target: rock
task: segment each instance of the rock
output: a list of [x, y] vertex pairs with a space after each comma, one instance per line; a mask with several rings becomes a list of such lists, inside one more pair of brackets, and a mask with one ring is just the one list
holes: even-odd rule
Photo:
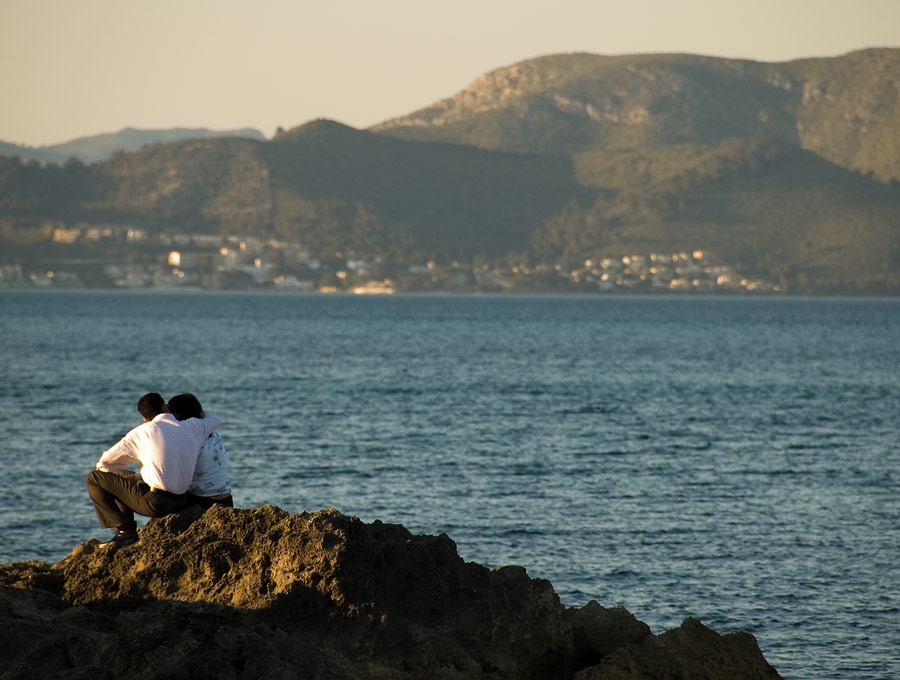
[[773, 667], [766, 662], [752, 635], [745, 633], [733, 633], [721, 636], [693, 618], [688, 618], [677, 628], [657, 636], [649, 636], [639, 644], [628, 644], [613, 651], [596, 666], [578, 671], [574, 680], [642, 680], [649, 677], [658, 680], [708, 680], [716, 678], [742, 678], [748, 680], [773, 680], [780, 677]]
[[563, 608], [549, 581], [530, 578], [522, 567], [491, 569], [461, 559], [449, 536], [414, 536], [402, 526], [375, 522], [368, 524], [330, 509], [292, 515], [271, 505], [252, 509], [213, 508], [203, 513], [197, 509], [148, 522], [136, 544], [115, 550], [91, 540], [54, 565], [33, 561], [0, 566], [0, 624], [6, 632], [0, 645], [0, 680], [43, 678], [289, 678], [394, 680], [494, 678], [541, 679], [660, 678], [749, 679], [778, 678], [749, 634], [720, 635], [689, 619], [678, 629], [657, 636], [624, 609], [606, 609], [594, 601], [578, 609]]
[[652, 636], [649, 626], [635, 618], [633, 614], [622, 608], [606, 609], [593, 600], [581, 608], [568, 610], [569, 619], [572, 626], [574, 648], [581, 667], [593, 665], [614, 651], [629, 644], [639, 644]]

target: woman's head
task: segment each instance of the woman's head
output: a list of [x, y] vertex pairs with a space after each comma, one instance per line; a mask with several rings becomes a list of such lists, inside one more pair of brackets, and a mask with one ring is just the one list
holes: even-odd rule
[[180, 393], [170, 398], [167, 406], [169, 411], [180, 421], [193, 417], [202, 418], [204, 414], [202, 407], [198, 399], [192, 393]]

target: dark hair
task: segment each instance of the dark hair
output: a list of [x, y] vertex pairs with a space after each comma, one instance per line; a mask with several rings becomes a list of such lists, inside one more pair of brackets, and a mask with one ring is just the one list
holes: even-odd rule
[[160, 394], [155, 392], [143, 395], [139, 400], [137, 405], [137, 409], [142, 416], [149, 421], [161, 413], [165, 413], [167, 409], [165, 400]]
[[202, 407], [198, 399], [192, 393], [180, 393], [170, 398], [168, 405], [168, 410], [179, 420], [185, 420], [192, 417], [202, 418], [204, 414]]

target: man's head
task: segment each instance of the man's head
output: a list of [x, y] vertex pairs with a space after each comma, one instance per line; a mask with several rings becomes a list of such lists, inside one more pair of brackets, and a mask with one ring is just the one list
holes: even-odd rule
[[192, 393], [180, 393], [170, 398], [168, 405], [168, 410], [179, 420], [185, 420], [192, 417], [202, 418], [204, 414], [202, 407], [198, 399]]
[[143, 395], [139, 400], [137, 405], [137, 409], [144, 419], [148, 421], [152, 420], [159, 414], [167, 412], [166, 402], [160, 394], [155, 392]]

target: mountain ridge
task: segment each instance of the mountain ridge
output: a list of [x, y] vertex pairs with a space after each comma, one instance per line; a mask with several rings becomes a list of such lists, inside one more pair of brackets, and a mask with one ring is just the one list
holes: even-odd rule
[[900, 48], [872, 48], [837, 57], [823, 57], [781, 62], [765, 62], [686, 54], [658, 54], [609, 56], [584, 53], [540, 56], [489, 72], [458, 93], [422, 109], [372, 126], [371, 131], [408, 139], [448, 141], [504, 150], [573, 153], [594, 149], [668, 145], [681, 142], [716, 143], [733, 136], [774, 137], [787, 140], [839, 164], [873, 174], [881, 180], [900, 179], [900, 145], [894, 133], [900, 124]]
[[205, 128], [191, 128], [179, 127], [163, 129], [140, 129], [129, 126], [114, 132], [79, 137], [62, 143], [32, 147], [8, 142], [0, 141], [0, 155], [9, 156], [17, 156], [26, 161], [34, 160], [43, 163], [55, 162], [62, 163], [74, 158], [86, 163], [103, 161], [117, 151], [136, 151], [145, 145], [211, 137], [240, 137], [265, 141], [264, 135], [256, 129], [247, 127], [231, 130], [213, 130]]

